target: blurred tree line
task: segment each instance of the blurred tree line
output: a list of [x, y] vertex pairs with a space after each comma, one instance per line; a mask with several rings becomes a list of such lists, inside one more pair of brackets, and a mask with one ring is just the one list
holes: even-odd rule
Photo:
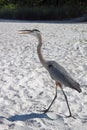
[[82, 4], [87, 4], [87, 0], [0, 0], [0, 7], [4, 6], [5, 5], [12, 4], [20, 6], [55, 6], [55, 7], [59, 6], [72, 4], [73, 6], [73, 4], [77, 5]]
[[67, 19], [80, 16], [84, 14], [87, 14], [87, 0], [0, 0], [0, 19], [15, 19], [38, 20], [56, 20]]

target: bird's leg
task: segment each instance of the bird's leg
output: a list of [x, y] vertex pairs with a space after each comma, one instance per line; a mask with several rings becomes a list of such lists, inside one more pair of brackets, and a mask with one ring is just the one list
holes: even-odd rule
[[42, 111], [42, 112], [47, 113], [51, 107], [57, 97], [57, 84], [56, 86], [56, 90], [55, 88], [56, 92], [55, 95], [51, 103], [47, 109], [43, 110]]
[[62, 87], [60, 87], [62, 91], [66, 101], [69, 112], [69, 115], [65, 117], [69, 118], [67, 117], [72, 117], [75, 119], [74, 115], [73, 117], [72, 115], [69, 105], [67, 97]]

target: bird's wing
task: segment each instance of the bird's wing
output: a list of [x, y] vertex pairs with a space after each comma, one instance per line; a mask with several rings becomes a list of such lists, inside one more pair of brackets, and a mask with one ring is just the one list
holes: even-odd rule
[[49, 61], [45, 64], [47, 64], [47, 69], [49, 72], [51, 76], [54, 80], [59, 82], [65, 85], [66, 86], [73, 88], [80, 92], [81, 90], [78, 83], [74, 80], [71, 76], [61, 65], [54, 61]]

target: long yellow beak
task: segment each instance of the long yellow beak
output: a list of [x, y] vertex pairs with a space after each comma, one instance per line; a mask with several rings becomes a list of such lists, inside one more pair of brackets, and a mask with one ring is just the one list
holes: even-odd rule
[[19, 30], [19, 34], [29, 34], [31, 31], [32, 30]]

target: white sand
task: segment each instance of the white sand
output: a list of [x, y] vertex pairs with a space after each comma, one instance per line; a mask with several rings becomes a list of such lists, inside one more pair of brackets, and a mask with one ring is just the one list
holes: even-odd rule
[[[23, 22], [6, 22], [1, 21], [0, 24], [0, 130], [87, 130], [87, 24], [58, 24]], [[78, 92], [67, 87], [64, 87], [64, 90], [68, 98], [70, 106], [72, 113], [76, 118], [76, 119], [71, 118], [67, 118], [63, 115], [68, 115], [68, 111], [64, 97], [60, 89], [58, 91], [58, 96], [51, 109], [53, 111], [46, 114], [43, 114], [37, 110], [42, 110], [47, 107], [53, 98], [55, 93], [55, 86], [54, 82], [50, 77], [47, 71], [44, 69], [39, 60], [36, 52], [36, 48], [38, 43], [36, 38], [32, 36], [26, 35], [19, 35], [17, 30], [26, 29], [31, 29], [35, 28], [38, 29], [42, 32], [43, 38], [43, 53], [45, 58], [49, 60], [54, 60], [61, 64], [62, 66], [66, 68], [68, 72], [70, 72], [74, 79], [76, 79], [81, 85], [82, 93], [79, 94]]]

